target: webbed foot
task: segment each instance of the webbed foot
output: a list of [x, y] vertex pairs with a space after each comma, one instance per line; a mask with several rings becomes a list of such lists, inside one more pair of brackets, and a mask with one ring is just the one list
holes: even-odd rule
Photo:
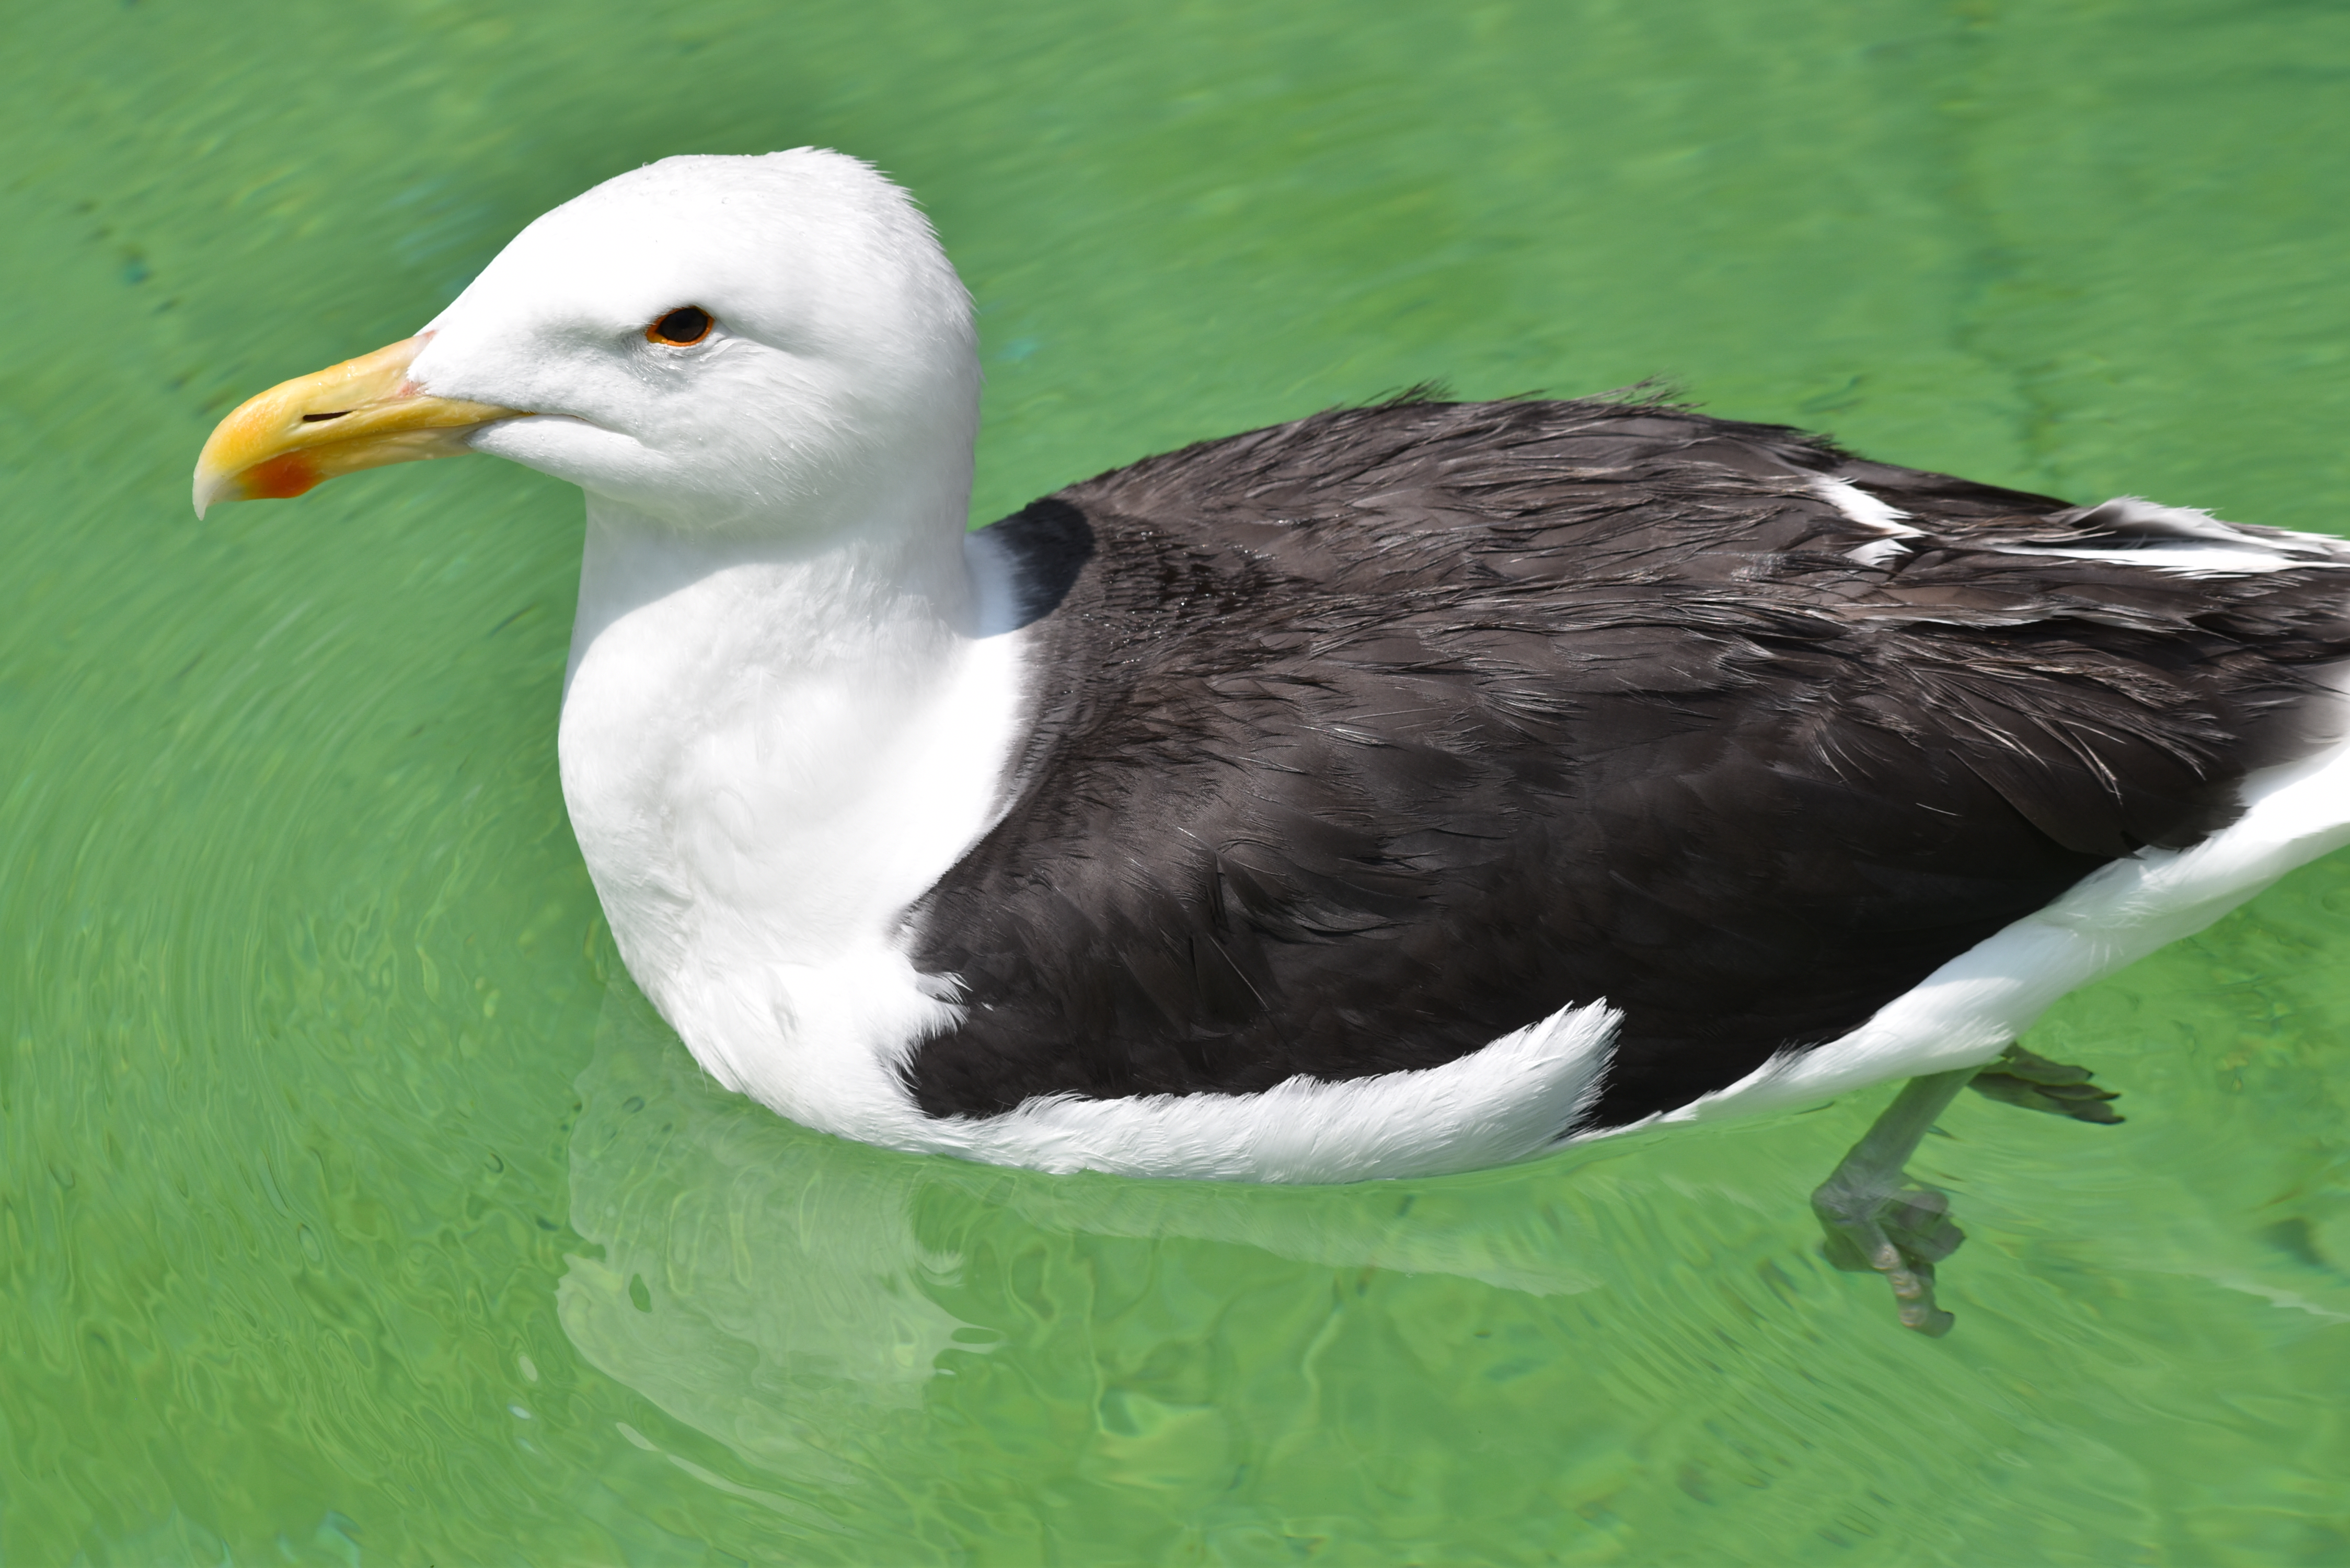
[[1935, 1264], [1955, 1251], [1965, 1237], [1950, 1217], [1950, 1197], [1940, 1189], [1912, 1180], [1903, 1168], [1935, 1119], [1975, 1074], [1971, 1068], [1918, 1077], [1910, 1081], [1812, 1196], [1812, 1205], [1826, 1236], [1825, 1256], [1839, 1270], [1879, 1272], [1892, 1289], [1903, 1325], [1935, 1337], [1948, 1333], [1955, 1319], [1934, 1303]]
[[2118, 1093], [2095, 1085], [2090, 1069], [2054, 1062], [2012, 1044], [1998, 1060], [1981, 1068], [1969, 1085], [1996, 1101], [2100, 1125], [2117, 1125], [2126, 1119], [2109, 1106]]
[[1932, 1337], [1947, 1334], [1955, 1320], [1950, 1313], [1938, 1307], [1934, 1299], [1935, 1264], [1950, 1255], [1964, 1241], [1964, 1233], [1950, 1218], [1949, 1196], [1942, 1190], [1910, 1179], [1897, 1167], [1885, 1182], [1866, 1179], [1866, 1173], [1850, 1171], [1846, 1164], [1813, 1193], [1812, 1204], [1825, 1236], [1825, 1254], [1834, 1267], [1847, 1272], [1877, 1272], [1885, 1277], [1894, 1294], [1901, 1324]]

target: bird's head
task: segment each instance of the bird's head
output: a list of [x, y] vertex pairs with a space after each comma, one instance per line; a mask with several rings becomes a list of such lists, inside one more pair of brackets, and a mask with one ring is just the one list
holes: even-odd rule
[[905, 193], [858, 160], [805, 148], [760, 157], [675, 157], [615, 178], [536, 220], [446, 309], [413, 337], [263, 393], [230, 414], [207, 441], [193, 482], [199, 515], [213, 501], [286, 497], [359, 469], [474, 451], [511, 458], [684, 532], [831, 528], [905, 505], [959, 507], [976, 424], [979, 372], [968, 297], [926, 222]]

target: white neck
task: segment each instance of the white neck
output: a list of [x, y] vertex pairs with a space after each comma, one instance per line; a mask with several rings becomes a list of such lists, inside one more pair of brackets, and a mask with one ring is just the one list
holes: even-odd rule
[[986, 617], [959, 517], [951, 515], [808, 535], [787, 531], [688, 533], [610, 499], [589, 493], [579, 598], [565, 692], [602, 635], [622, 622], [671, 600], [762, 585], [748, 599], [773, 612], [756, 616], [756, 655], [764, 662], [824, 662], [852, 655], [850, 644], [895, 645], [910, 635], [973, 635]]
[[833, 1086], [869, 1075], [816, 1063], [809, 1052], [887, 1064], [945, 1013], [899, 955], [901, 915], [994, 821], [1019, 713], [1017, 634], [995, 634], [1009, 586], [966, 543], [959, 489], [951, 513], [936, 504], [874, 515], [856, 529], [692, 535], [593, 495], [559, 743], [566, 803], [621, 952], [649, 994], [713, 1074], [807, 1121], [838, 1126]]

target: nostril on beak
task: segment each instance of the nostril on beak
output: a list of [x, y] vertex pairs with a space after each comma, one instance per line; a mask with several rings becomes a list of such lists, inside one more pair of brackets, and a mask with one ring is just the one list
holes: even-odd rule
[[307, 423], [326, 421], [344, 418], [350, 410], [346, 410], [329, 412], [307, 413], [301, 416], [302, 421]]

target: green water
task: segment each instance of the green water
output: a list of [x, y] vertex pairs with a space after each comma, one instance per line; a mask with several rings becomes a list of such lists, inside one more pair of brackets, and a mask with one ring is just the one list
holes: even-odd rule
[[2124, 1089], [2125, 1127], [2091, 1128], [1967, 1098], [1918, 1167], [1955, 1191], [1971, 1239], [1945, 1274], [1958, 1332], [1938, 1343], [1899, 1332], [1881, 1290], [1818, 1261], [1804, 1198], [1887, 1092], [1800, 1116], [1612, 1142], [1503, 1173], [1315, 1192], [1049, 1179], [844, 1146], [712, 1090], [619, 973], [561, 811], [552, 736], [579, 546], [576, 493], [484, 459], [381, 471], [294, 502], [189, 514], [187, 473], [211, 422], [250, 391], [412, 331], [529, 217], [607, 175], [664, 153], [830, 143], [876, 159], [921, 194], [981, 303], [990, 374], [980, 514], [1152, 451], [1440, 376], [1469, 396], [1676, 378], [1718, 412], [1825, 425], [1873, 454], [2085, 498], [2137, 492], [2248, 520], [2348, 532], [2350, 12], [2331, 4], [1660, 0], [1508, 5], [838, 5], [16, 4], [0, 18], [0, 297], [7, 300], [0, 649], [0, 1562], [112, 1563], [2337, 1563], [2350, 1559], [2350, 862], [2311, 867], [2215, 929], [2060, 1006], [2032, 1042]]

